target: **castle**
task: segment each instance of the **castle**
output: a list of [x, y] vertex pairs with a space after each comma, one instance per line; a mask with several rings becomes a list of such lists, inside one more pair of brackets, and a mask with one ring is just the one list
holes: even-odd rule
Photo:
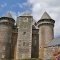
[[36, 21], [32, 18], [34, 17], [30, 15], [29, 12], [24, 12], [21, 16], [17, 17], [17, 18], [16, 22], [12, 17], [9, 11], [7, 14], [6, 12], [6, 15], [2, 17], [0, 17], [0, 59], [3, 60], [9, 60], [14, 59], [14, 60], [18, 59], [31, 58], [39, 58], [43, 59], [44, 57], [45, 55], [46, 57], [48, 50], [46, 53], [44, 48], [54, 37], [54, 25], [55, 21], [49, 16], [47, 12], [46, 11], [38, 22], [34, 22]]

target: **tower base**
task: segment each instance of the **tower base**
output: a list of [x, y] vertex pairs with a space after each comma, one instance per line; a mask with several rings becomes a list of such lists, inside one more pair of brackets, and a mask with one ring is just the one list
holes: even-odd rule
[[[44, 59], [36, 58], [29, 58], [25, 59], [15, 59], [18, 60], [42, 60]], [[14, 60], [13, 58], [12, 60]]]

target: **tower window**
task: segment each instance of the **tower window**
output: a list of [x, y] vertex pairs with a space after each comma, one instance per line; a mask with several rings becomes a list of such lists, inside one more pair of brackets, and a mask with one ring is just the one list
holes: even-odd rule
[[23, 42], [23, 46], [25, 46], [25, 42]]
[[2, 55], [2, 58], [6, 57], [4, 56], [6, 55]]
[[5, 47], [3, 47], [3, 50], [5, 50]]
[[25, 56], [25, 54], [22, 54], [22, 58], [26, 57]]
[[27, 32], [23, 32], [23, 35], [27, 34], [25, 33]]
[[36, 45], [37, 41], [38, 40], [34, 40], [34, 44]]
[[23, 22], [28, 22], [28, 18], [26, 16], [23, 20]]
[[38, 46], [37, 45], [37, 40], [35, 38], [34, 43], [34, 47]]

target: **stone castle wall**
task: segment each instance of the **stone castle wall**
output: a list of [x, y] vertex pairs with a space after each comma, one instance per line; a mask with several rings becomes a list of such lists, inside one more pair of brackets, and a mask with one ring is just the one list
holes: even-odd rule
[[[54, 25], [54, 20], [51, 19], [49, 15], [45, 12], [45, 13], [42, 18], [42, 19], [37, 22], [37, 24], [35, 21], [34, 27], [35, 25], [35, 30], [33, 30], [32, 25], [33, 20], [32, 22], [33, 18], [32, 15], [31, 17], [29, 13], [24, 13], [23, 16], [20, 16], [18, 17], [16, 22], [17, 26], [15, 28], [17, 29], [12, 28], [14, 27], [14, 20], [11, 16], [10, 13], [6, 16], [8, 17], [4, 17], [0, 18], [0, 49], [1, 47], [0, 52], [0, 59], [5, 60], [15, 59], [14, 60], [18, 59], [33, 58], [41, 58], [42, 59], [49, 54], [46, 53], [50, 51], [49, 49], [51, 48], [45, 49], [44, 48], [46, 45], [47, 44], [54, 38], [54, 27], [53, 29]], [[46, 17], [48, 19], [43, 19]], [[8, 16], [9, 14], [10, 18]]]
[[46, 55], [46, 52], [44, 51], [44, 47], [54, 38], [54, 34], [53, 27], [52, 25], [42, 25], [41, 27], [40, 25], [39, 32], [39, 57], [41, 58], [45, 57], [44, 54], [44, 52], [45, 52]]
[[18, 32], [17, 45], [16, 58], [16, 59], [27, 58], [31, 58], [31, 46], [32, 42], [31, 44], [32, 40], [32, 17], [19, 17], [18, 22], [19, 22], [18, 25]]
[[11, 27], [7, 25], [3, 24], [1, 25], [0, 26], [0, 59], [4, 59], [9, 60], [10, 58], [10, 54], [11, 42]]

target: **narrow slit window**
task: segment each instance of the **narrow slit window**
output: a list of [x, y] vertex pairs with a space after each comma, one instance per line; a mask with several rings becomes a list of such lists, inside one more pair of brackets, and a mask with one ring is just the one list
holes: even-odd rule
[[23, 35], [26, 35], [26, 32], [23, 32]]
[[23, 46], [25, 46], [25, 42], [23, 42]]

